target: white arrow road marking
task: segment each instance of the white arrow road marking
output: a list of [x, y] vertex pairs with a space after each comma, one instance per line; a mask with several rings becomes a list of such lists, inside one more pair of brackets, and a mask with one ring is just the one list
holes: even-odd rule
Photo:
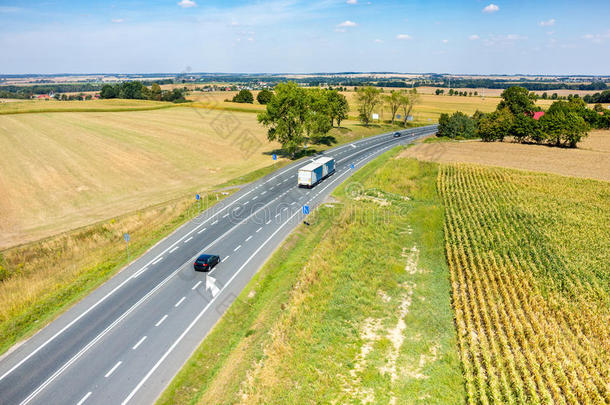
[[215, 285], [216, 280], [212, 277], [208, 275], [206, 275], [206, 291], [209, 289], [211, 291], [212, 297], [215, 297], [220, 291], [220, 289]]

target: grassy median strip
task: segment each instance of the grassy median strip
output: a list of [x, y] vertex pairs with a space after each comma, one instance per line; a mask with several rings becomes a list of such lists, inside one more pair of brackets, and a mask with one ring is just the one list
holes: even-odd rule
[[200, 346], [160, 399], [158, 403], [291, 403], [332, 402], [461, 403], [464, 399], [464, 386], [458, 354], [450, 300], [449, 274], [444, 255], [443, 210], [436, 188], [438, 165], [394, 158], [399, 149], [388, 152], [359, 171], [334, 193], [336, 199], [319, 208], [309, 220], [310, 226], [300, 225], [258, 273]]

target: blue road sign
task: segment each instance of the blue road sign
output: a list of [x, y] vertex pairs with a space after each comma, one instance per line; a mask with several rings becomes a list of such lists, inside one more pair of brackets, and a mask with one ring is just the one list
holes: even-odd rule
[[126, 232], [123, 236], [125, 241], [128, 242], [130, 241], [130, 235], [127, 233]]
[[272, 156], [273, 160], [277, 160], [277, 154], [273, 154]]
[[196, 200], [200, 200], [200, 195], [198, 194], [196, 194]]
[[354, 169], [354, 167], [355, 167], [353, 163], [350, 165], [351, 170], [352, 169]]
[[302, 211], [304, 215], [310, 214], [309, 213], [309, 207], [308, 205], [304, 205], [302, 208]]
[[396, 116], [397, 119], [400, 119], [401, 117], [400, 113], [399, 115], [398, 113]]

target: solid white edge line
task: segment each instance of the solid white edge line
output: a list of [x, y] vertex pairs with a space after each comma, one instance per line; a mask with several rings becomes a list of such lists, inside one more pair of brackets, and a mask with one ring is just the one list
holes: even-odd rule
[[110, 377], [115, 370], [122, 364], [122, 361], [118, 361], [104, 376], [106, 378]]
[[167, 313], [166, 315], [163, 316], [155, 325], [155, 327], [157, 327], [161, 325], [168, 317]]
[[142, 343], [147, 339], [147, 336], [143, 336], [132, 348], [132, 350], [136, 350], [141, 344]]
[[84, 396], [77, 404], [77, 405], [81, 405], [91, 396], [92, 392], [88, 392], [88, 393], [84, 395]]

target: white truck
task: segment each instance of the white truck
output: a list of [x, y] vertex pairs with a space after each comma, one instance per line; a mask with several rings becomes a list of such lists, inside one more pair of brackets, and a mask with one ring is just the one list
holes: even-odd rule
[[314, 186], [322, 180], [335, 172], [335, 160], [331, 157], [322, 157], [302, 167], [298, 171], [298, 186], [310, 188]]

